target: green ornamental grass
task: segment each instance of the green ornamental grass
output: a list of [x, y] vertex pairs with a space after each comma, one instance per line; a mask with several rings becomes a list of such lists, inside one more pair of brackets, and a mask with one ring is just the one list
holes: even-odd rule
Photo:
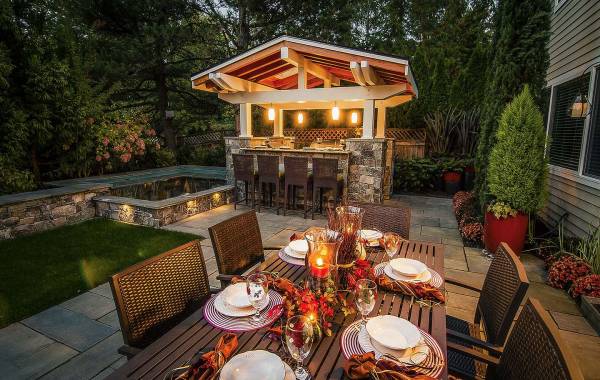
[[515, 209], [525, 213], [532, 213], [542, 208], [547, 197], [547, 186], [548, 164], [545, 154], [546, 135], [543, 126], [543, 118], [534, 101], [529, 87], [525, 86], [522, 92], [513, 99], [506, 107], [501, 116], [496, 138], [498, 143], [493, 147], [490, 158], [487, 181], [489, 192], [497, 201], [506, 203]]

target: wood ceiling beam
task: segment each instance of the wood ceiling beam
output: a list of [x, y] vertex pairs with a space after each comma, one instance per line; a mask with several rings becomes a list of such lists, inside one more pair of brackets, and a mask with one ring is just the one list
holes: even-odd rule
[[386, 83], [379, 77], [379, 76], [375, 71], [368, 61], [361, 61], [360, 65], [364, 80], [365, 80], [368, 85], [381, 85]]
[[366, 86], [368, 85], [363, 75], [362, 69], [361, 68], [360, 63], [352, 61], [351, 63], [350, 61], [350, 70], [354, 78], [355, 82], [359, 84], [361, 86]]
[[225, 90], [233, 92], [244, 92], [267, 91], [273, 91], [274, 89], [270, 87], [226, 74], [222, 73], [209, 73], [209, 79], [219, 87]]
[[280, 51], [280, 58], [285, 61], [295, 66], [300, 67], [304, 67], [305, 71], [325, 81], [329, 82], [333, 85], [339, 86], [339, 78], [338, 78], [330, 73], [323, 67], [305, 58], [294, 50], [290, 48], [286, 47], [282, 47]]

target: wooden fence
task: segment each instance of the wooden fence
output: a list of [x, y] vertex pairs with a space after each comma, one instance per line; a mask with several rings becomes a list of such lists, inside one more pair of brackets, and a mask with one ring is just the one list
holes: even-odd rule
[[187, 145], [192, 146], [205, 145], [209, 145], [216, 144], [221, 142], [225, 136], [235, 136], [235, 130], [223, 130], [221, 131], [214, 131], [199, 135], [185, 136], [178, 136], [177, 141], [178, 145]]

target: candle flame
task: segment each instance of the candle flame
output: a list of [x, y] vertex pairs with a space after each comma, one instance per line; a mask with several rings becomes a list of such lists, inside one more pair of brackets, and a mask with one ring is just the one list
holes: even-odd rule
[[318, 257], [316, 260], [316, 265], [319, 266], [323, 266], [324, 262], [322, 258]]

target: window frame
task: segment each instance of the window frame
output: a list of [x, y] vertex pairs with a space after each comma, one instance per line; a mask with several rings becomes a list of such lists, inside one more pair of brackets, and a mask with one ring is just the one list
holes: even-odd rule
[[[586, 159], [589, 153], [588, 144], [591, 133], [593, 109], [586, 117], [584, 122], [578, 167], [577, 171], [554, 165], [549, 164], [549, 172], [596, 189], [600, 189], [600, 178], [596, 178], [584, 174]], [[556, 88], [560, 85], [578, 77], [583, 76], [581, 72], [574, 70], [566, 76], [560, 78], [547, 86], [551, 89], [549, 105], [547, 110], [548, 114], [546, 129], [546, 136], [548, 140], [551, 136], [554, 121], [554, 115], [556, 99]], [[590, 81], [588, 91], [588, 101], [598, 107], [600, 104], [595, 104], [594, 94], [596, 86], [600, 86], [600, 83], [596, 83], [597, 74], [600, 69], [600, 62], [595, 62], [590, 70]], [[546, 148], [546, 154], [549, 155], [549, 147], [547, 143]], [[595, 128], [600, 128], [598, 124]]]

